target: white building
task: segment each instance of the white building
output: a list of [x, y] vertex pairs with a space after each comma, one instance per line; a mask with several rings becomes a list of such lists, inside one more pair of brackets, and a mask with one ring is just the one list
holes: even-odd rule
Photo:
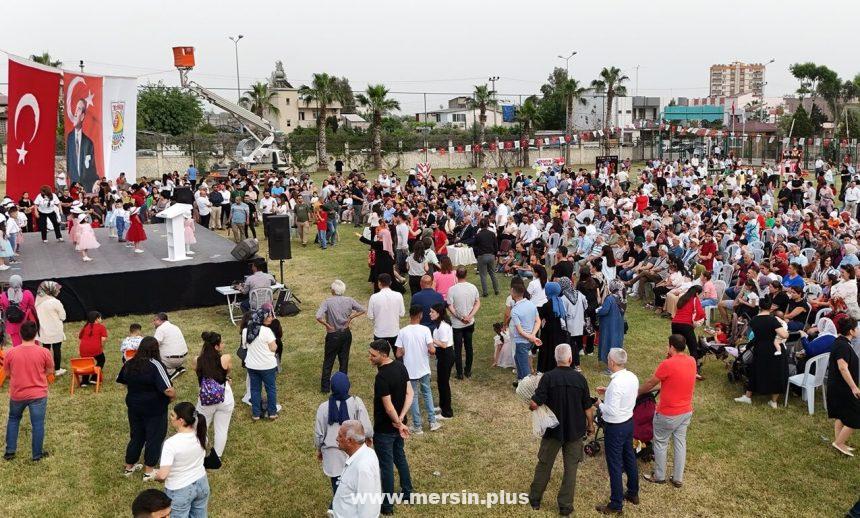
[[[479, 122], [480, 115], [479, 110], [471, 108], [469, 104], [469, 97], [459, 96], [448, 101], [448, 107], [426, 112], [417, 113], [415, 120], [419, 122], [429, 122], [439, 126], [448, 126], [461, 129], [468, 129]], [[495, 126], [510, 127], [515, 123], [503, 122], [503, 111], [499, 108], [488, 108], [485, 113], [486, 119], [486, 127]]]
[[633, 97], [627, 96], [614, 98], [612, 112], [608, 123], [603, 122], [606, 116], [606, 95], [589, 91], [580, 100], [574, 103], [573, 131], [597, 130], [606, 127], [631, 127], [634, 121], [633, 106]]

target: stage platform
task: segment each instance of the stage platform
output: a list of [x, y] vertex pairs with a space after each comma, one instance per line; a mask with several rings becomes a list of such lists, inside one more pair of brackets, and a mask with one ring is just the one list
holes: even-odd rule
[[198, 225], [196, 229], [197, 243], [191, 247], [195, 253], [190, 260], [171, 262], [162, 259], [167, 256], [166, 229], [164, 223], [144, 225], [148, 239], [139, 246], [145, 253], [134, 253], [133, 248], [108, 237], [108, 229], [94, 229], [100, 248], [88, 252], [93, 261], [85, 263], [64, 231], [65, 242], [58, 242], [50, 232], [47, 243], [42, 243], [39, 233], [27, 233], [21, 248], [20, 263], [11, 265], [10, 269], [0, 272], [0, 282], [7, 283], [10, 276], [16, 274], [23, 276], [25, 287], [34, 292], [42, 280], [57, 280], [63, 287], [60, 296], [66, 310], [68, 321], [85, 320], [87, 311], [96, 310], [107, 316], [131, 314], [150, 314], [154, 312], [224, 304], [224, 297], [215, 291], [215, 287], [228, 285], [250, 273], [247, 261], [236, 261], [230, 253], [234, 246], [232, 241]]

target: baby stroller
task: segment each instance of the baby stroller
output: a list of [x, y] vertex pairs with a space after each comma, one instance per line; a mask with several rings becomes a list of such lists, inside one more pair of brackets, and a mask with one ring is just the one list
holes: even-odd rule
[[639, 460], [646, 462], [653, 460], [653, 450], [652, 445], [653, 435], [653, 419], [656, 412], [656, 398], [659, 391], [653, 391], [641, 395], [637, 398], [633, 413], [634, 429], [633, 435], [634, 439], [634, 449]]
[[753, 358], [753, 348], [748, 346], [738, 350], [738, 354], [731, 363], [731, 365], [727, 375], [729, 382], [734, 383], [739, 381], [746, 386], [746, 384], [749, 379], [749, 369], [752, 364]]
[[[656, 411], [656, 397], [659, 391], [653, 391], [637, 397], [633, 412], [634, 428], [633, 437], [633, 445], [638, 459], [645, 461], [653, 460], [653, 451], [651, 443], [653, 439], [653, 418]], [[595, 431], [594, 438], [585, 444], [584, 451], [586, 455], [593, 457], [600, 453], [602, 447], [600, 443], [603, 439], [601, 431], [605, 432], [602, 414], [598, 406], [595, 413]]]

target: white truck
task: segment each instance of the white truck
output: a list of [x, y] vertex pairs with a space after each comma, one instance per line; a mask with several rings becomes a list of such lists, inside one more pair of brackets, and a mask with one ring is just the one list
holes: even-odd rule
[[264, 169], [284, 170], [289, 164], [282, 151], [273, 145], [280, 132], [270, 122], [247, 109], [222, 97], [189, 79], [188, 74], [189, 68], [179, 68], [181, 85], [203, 99], [233, 116], [245, 129], [251, 137], [241, 140], [237, 146], [235, 160], [248, 166], [253, 169]]

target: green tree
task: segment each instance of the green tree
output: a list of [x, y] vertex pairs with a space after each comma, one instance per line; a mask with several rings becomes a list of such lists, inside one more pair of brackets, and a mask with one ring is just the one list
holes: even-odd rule
[[298, 92], [299, 96], [308, 106], [312, 103], [316, 103], [317, 111], [316, 121], [317, 133], [317, 166], [319, 171], [328, 170], [328, 163], [326, 125], [327, 113], [330, 106], [336, 102], [342, 102], [344, 97], [342, 84], [338, 78], [326, 73], [315, 73], [312, 78], [311, 85], [302, 85]]
[[39, 55], [32, 54], [29, 59], [40, 64], [52, 67], [58, 68], [62, 66], [63, 62], [60, 60], [54, 60], [48, 52], [44, 51]]
[[[575, 102], [586, 103], [582, 97], [588, 89], [582, 86], [576, 79], [564, 77], [566, 78], [558, 84], [557, 89], [558, 94], [564, 99], [565, 107], [565, 136], [572, 136], [575, 111]], [[570, 145], [565, 145], [565, 163], [570, 164]]]
[[348, 78], [344, 77], [335, 79], [336, 87], [340, 93], [340, 101], [342, 106], [341, 113], [348, 114], [356, 113], [357, 102], [350, 84]]
[[536, 96], [529, 96], [517, 110], [516, 118], [521, 127], [521, 132], [520, 136], [522, 153], [522, 165], [525, 169], [530, 166], [529, 147], [529, 141], [533, 125], [540, 117], [538, 106], [538, 100]]
[[542, 98], [538, 106], [540, 114], [540, 120], [537, 127], [541, 129], [550, 129], [557, 130], [566, 126], [566, 104], [565, 100], [559, 92], [559, 87], [568, 77], [566, 70], [560, 67], [555, 67], [550, 75], [548, 76], [547, 81], [541, 88]]
[[[56, 60], [52, 58], [48, 51], [43, 51], [40, 55], [32, 54], [30, 55], [29, 59], [37, 63], [48, 66], [58, 68], [62, 66], [62, 61], [58, 59]], [[56, 132], [59, 141], [62, 141], [62, 146], [65, 146], [65, 139], [61, 138], [64, 134], [64, 129], [65, 119], [63, 113], [63, 105], [64, 101], [61, 93], [57, 111], [57, 118], [58, 120]]]
[[357, 102], [363, 107], [369, 109], [371, 116], [372, 144], [372, 149], [373, 165], [376, 170], [382, 169], [382, 140], [381, 135], [383, 122], [383, 118], [388, 112], [401, 109], [398, 101], [388, 97], [389, 90], [382, 84], [368, 86], [365, 92], [356, 96]]
[[190, 132], [197, 129], [203, 123], [203, 112], [200, 102], [197, 97], [190, 93], [174, 87], [168, 87], [160, 82], [154, 85], [150, 84], [140, 89], [138, 93], [138, 107], [137, 111], [138, 127], [143, 130], [169, 134], [174, 136]]
[[606, 112], [604, 122], [604, 150], [608, 155], [609, 147], [609, 134], [608, 129], [613, 111], [613, 102], [616, 97], [622, 97], [627, 95], [626, 87], [622, 83], [629, 80], [628, 76], [624, 75], [619, 68], [613, 66], [600, 70], [599, 78], [592, 81], [591, 86], [598, 93], [604, 93], [606, 96]]
[[[488, 84], [476, 85], [472, 97], [469, 101], [469, 105], [471, 109], [477, 109], [479, 113], [479, 143], [483, 146], [486, 135], [486, 112], [488, 108], [495, 108], [497, 104], [495, 97], [495, 92], [490, 90]], [[483, 147], [481, 151], [477, 156], [478, 160], [477, 166], [482, 168], [484, 159]]]
[[246, 91], [240, 99], [239, 104], [262, 118], [266, 113], [271, 113], [276, 116], [280, 113], [278, 107], [272, 102], [276, 94], [274, 90], [269, 90], [268, 84], [260, 82], [251, 85], [250, 89]]
[[788, 117], [788, 125], [785, 129], [787, 135], [793, 138], [808, 138], [813, 136], [814, 132], [814, 128], [808, 113], [802, 105], [800, 105], [795, 112], [793, 116], [793, 129], [792, 126], [792, 117]]

